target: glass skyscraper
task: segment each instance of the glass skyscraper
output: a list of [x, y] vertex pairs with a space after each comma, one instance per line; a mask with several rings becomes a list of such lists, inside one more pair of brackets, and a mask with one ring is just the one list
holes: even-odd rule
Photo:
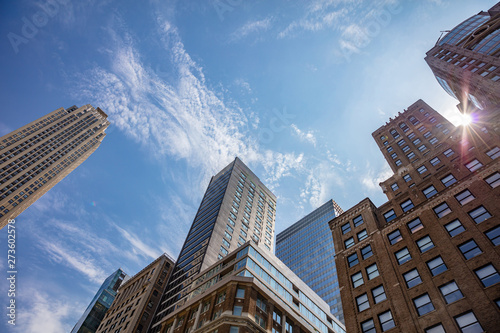
[[276, 203], [276, 197], [240, 159], [238, 157], [211, 179], [176, 263], [153, 321], [152, 326], [180, 306], [185, 303], [194, 277], [201, 271], [212, 265], [249, 240], [266, 250], [272, 253]]
[[339, 206], [332, 199], [324, 204], [276, 236], [276, 256], [284, 263], [329, 305], [331, 314], [337, 318], [343, 323], [344, 321], [337, 275], [335, 264], [335, 250], [331, 231], [329, 227], [328, 222], [343, 212]]

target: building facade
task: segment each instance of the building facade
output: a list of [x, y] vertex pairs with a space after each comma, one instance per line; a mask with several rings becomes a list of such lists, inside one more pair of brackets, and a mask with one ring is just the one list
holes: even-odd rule
[[95, 333], [99, 327], [107, 311], [113, 302], [117, 294], [117, 291], [120, 286], [128, 277], [120, 268], [106, 279], [92, 300], [84, 313], [72, 330], [71, 333]]
[[257, 332], [288, 333], [316, 332], [327, 333], [345, 333], [344, 326], [330, 314], [328, 305], [291, 271], [270, 252], [258, 246], [253, 241], [249, 241], [241, 247], [198, 274], [191, 285], [185, 303], [153, 326], [154, 332], [169, 333], [193, 333], [206, 332], [229, 333], [253, 333]]
[[160, 300], [166, 285], [169, 276], [173, 268], [174, 262], [168, 255], [164, 254], [158, 258], [124, 283], [122, 283], [114, 300], [111, 306], [106, 313], [96, 333], [112, 333], [116, 332], [125, 333], [137, 333], [146, 332], [150, 324], [153, 317], [153, 312]]
[[273, 193], [266, 188], [259, 179], [240, 159], [237, 158], [216, 175], [212, 177], [182, 248], [155, 316], [153, 324], [158, 322], [165, 316], [173, 311], [186, 297], [194, 277], [201, 271], [212, 265], [233, 250], [250, 240], [268, 251], [273, 251], [273, 239], [275, 220], [276, 198]]
[[427, 104], [419, 100], [402, 113], [374, 132], [373, 136], [384, 156], [394, 171], [394, 175], [380, 185], [390, 200], [378, 208], [367, 198], [330, 222], [336, 251], [336, 260], [346, 327], [349, 332], [494, 332], [500, 326], [500, 248], [500, 199], [500, 137], [491, 129], [499, 124], [487, 124], [478, 119], [476, 124], [455, 128], [438, 116]]
[[0, 227], [2, 228], [6, 225], [8, 220], [16, 217], [66, 176], [91, 155], [99, 146], [105, 135], [105, 130], [109, 125], [106, 114], [99, 108], [95, 109], [90, 104], [78, 108], [74, 106], [68, 109], [60, 108], [10, 133], [0, 137]]
[[[483, 11], [469, 18], [439, 38], [435, 46], [427, 52], [425, 59], [439, 83], [447, 93], [460, 102], [458, 106], [461, 111], [468, 113], [477, 108], [481, 110], [494, 108], [499, 111], [500, 104], [500, 3], [498, 3], [486, 12]], [[499, 117], [494, 113], [488, 113], [492, 116]]]
[[330, 200], [283, 231], [276, 236], [276, 256], [329, 305], [331, 314], [335, 316], [340, 322], [344, 322], [339, 286], [335, 264], [335, 250], [332, 235], [328, 226], [328, 222], [343, 212], [334, 200]]

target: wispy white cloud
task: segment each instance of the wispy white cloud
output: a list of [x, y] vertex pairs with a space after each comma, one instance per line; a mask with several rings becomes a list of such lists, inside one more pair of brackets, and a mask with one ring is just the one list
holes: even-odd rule
[[244, 38], [252, 34], [253, 34], [269, 30], [271, 28], [273, 19], [269, 17], [261, 20], [253, 21], [248, 22], [239, 28], [230, 35], [229, 41], [233, 42]]
[[293, 131], [293, 133], [297, 135], [301, 141], [302, 141], [308, 142], [316, 146], [316, 138], [313, 133], [313, 131], [309, 131], [305, 132], [301, 130], [294, 124], [292, 124], [291, 127]]
[[391, 177], [393, 173], [389, 166], [385, 162], [382, 170], [376, 171], [372, 168], [371, 168], [370, 164], [367, 164], [364, 175], [360, 180], [361, 184], [368, 190], [371, 191], [380, 190], [379, 184], [384, 181]]
[[313, 32], [337, 26], [343, 17], [349, 13], [348, 8], [334, 9], [330, 7], [336, 6], [337, 1], [319, 1], [309, 5], [302, 18], [293, 21], [287, 25], [287, 27], [278, 33], [278, 38], [284, 38], [292, 36], [303, 31]]
[[151, 258], [151, 259], [155, 259], [161, 255], [161, 252], [157, 250], [146, 244], [135, 235], [130, 234], [127, 230], [124, 229], [115, 224], [113, 224], [117, 230], [122, 236], [124, 238], [129, 242], [132, 247], [133, 254], [139, 254], [147, 256]]

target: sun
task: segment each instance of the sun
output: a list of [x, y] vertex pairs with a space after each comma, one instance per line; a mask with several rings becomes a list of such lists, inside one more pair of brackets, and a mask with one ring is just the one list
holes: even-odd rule
[[471, 115], [469, 114], [461, 114], [460, 119], [460, 125], [467, 126], [471, 124], [473, 119]]

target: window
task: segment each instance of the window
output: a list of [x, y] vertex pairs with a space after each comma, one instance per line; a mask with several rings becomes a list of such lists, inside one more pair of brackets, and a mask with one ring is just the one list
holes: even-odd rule
[[390, 145], [387, 149], [388, 152], [392, 152], [393, 151], [393, 147], [391, 146]]
[[384, 332], [396, 326], [395, 325], [392, 315], [391, 311], [387, 311], [378, 315], [378, 316], [382, 330], [382, 332]]
[[368, 237], [366, 229], [363, 230], [357, 233], [358, 242], [359, 241], [361, 241], [367, 238]]
[[408, 249], [406, 247], [396, 252], [395, 255], [399, 265], [401, 265], [408, 261], [412, 259]]
[[375, 333], [376, 331], [373, 319], [369, 319], [361, 323], [361, 329], [362, 333]]
[[341, 230], [342, 228], [342, 234], [346, 234], [347, 232], [351, 231], [350, 223], [345, 223], [347, 224], [342, 225]]
[[422, 281], [417, 269], [413, 269], [407, 272], [408, 273], [403, 274], [403, 276], [406, 282], [407, 287], [410, 288], [411, 288], [421, 283], [422, 283]]
[[396, 166], [398, 166], [402, 165], [402, 163], [399, 159], [395, 161]]
[[459, 316], [455, 317], [455, 320], [460, 329], [462, 333], [468, 333], [483, 332], [483, 330], [480, 324], [472, 311], [470, 311]]
[[415, 219], [407, 223], [407, 225], [411, 233], [414, 233], [423, 228], [423, 225], [420, 219], [418, 218]]
[[358, 216], [353, 219], [354, 225], [354, 227], [356, 227], [360, 225], [364, 222], [363, 219], [361, 215]]
[[347, 257], [348, 262], [348, 266], [351, 267], [352, 267], [358, 264], [359, 262], [358, 258], [357, 253], [355, 253]]
[[402, 130], [403, 129], [404, 132], [406, 132], [410, 129], [409, 128], [404, 122], [402, 123], [400, 123], [399, 126]]
[[236, 298], [244, 298], [245, 296], [245, 289], [241, 288], [238, 288], [236, 294]]
[[438, 324], [438, 325], [433, 326], [429, 328], [425, 329], [425, 333], [446, 333], [446, 332], [443, 327], [442, 324]]
[[434, 247], [434, 245], [430, 237], [428, 236], [426, 236], [420, 239], [416, 242], [421, 252], [422, 253], [423, 253]]
[[427, 171], [427, 167], [426, 169], [425, 165], [420, 166], [417, 170], [419, 173], [420, 174], [422, 174]]
[[479, 206], [479, 207], [469, 212], [468, 213], [471, 218], [478, 224], [482, 222], [491, 217], [491, 214], [483, 207], [485, 206]]
[[221, 252], [224, 256], [228, 254], [228, 252], [222, 245], [220, 249]]
[[431, 165], [435, 166], [441, 162], [438, 157], [436, 157], [430, 160]]
[[404, 145], [405, 144], [405, 140], [403, 139], [399, 141], [396, 143], [400, 146]]
[[427, 265], [433, 276], [439, 275], [441, 273], [447, 270], [447, 267], [444, 262], [440, 256], [437, 257], [427, 262]]
[[390, 132], [394, 139], [396, 139], [400, 136], [398, 132], [396, 130], [392, 129]]
[[383, 285], [381, 285], [371, 290], [372, 294], [375, 304], [379, 303], [387, 299]]
[[[225, 239], [223, 237], [222, 241], [224, 246], [226, 246], [228, 249], [230, 247], [230, 243]], [[222, 252], [222, 249], [221, 250]]]
[[465, 231], [465, 229], [461, 223], [458, 219], [455, 220], [445, 225], [445, 227], [451, 237], [453, 237]]
[[408, 174], [407, 174], [403, 176], [403, 179], [406, 181], [404, 182], [408, 182], [412, 180], [411, 176]]
[[468, 190], [466, 190], [456, 195], [455, 196], [455, 197], [457, 200], [462, 206], [475, 199], [475, 198], [472, 193]]
[[405, 153], [409, 151], [410, 149], [411, 148], [407, 145], [402, 148], [403, 152], [405, 152]]
[[356, 303], [358, 308], [358, 312], [361, 312], [369, 308], [370, 307], [367, 294], [366, 293], [356, 297]]
[[353, 237], [352, 237], [348, 238], [348, 239], [344, 241], [345, 247], [347, 249], [354, 245], [354, 241]]
[[400, 204], [401, 208], [402, 208], [403, 212], [406, 212], [409, 211], [412, 207], [413, 209], [414, 205], [411, 200], [412, 199], [409, 199]]
[[425, 314], [434, 310], [434, 307], [427, 293], [413, 299], [413, 301], [419, 315], [420, 316], [424, 315]]
[[432, 144], [434, 144], [438, 142], [438, 139], [435, 137], [432, 138], [428, 141]]
[[498, 226], [490, 230], [485, 233], [486, 235], [493, 244], [495, 246], [496, 246], [500, 244], [500, 226]]
[[425, 198], [429, 198], [437, 194], [437, 191], [433, 185], [431, 185], [423, 190], [423, 194], [427, 197]]
[[218, 304], [224, 301], [225, 301], [226, 293], [224, 292], [222, 294], [221, 292], [218, 296], [216, 305], [217, 304]]
[[498, 147], [496, 147], [492, 149], [486, 153], [491, 159], [495, 159], [499, 157], [500, 157], [500, 148]]
[[416, 146], [421, 143], [421, 140], [418, 138], [412, 141], [415, 146]]
[[266, 311], [266, 304], [264, 300], [259, 296], [258, 298], [257, 296], [257, 301], [256, 303], [257, 307], [261, 309], [262, 311]]
[[392, 220], [396, 218], [396, 215], [393, 209], [389, 210], [388, 212], [384, 213], [384, 217], [386, 221], [386, 222], [390, 222]]
[[281, 320], [282, 316], [281, 313], [277, 312], [277, 311], [275, 308], [273, 311], [273, 320], [280, 325], [281, 325]]
[[357, 273], [351, 276], [351, 280], [354, 288], [358, 287], [362, 285], [363, 285], [364, 281], [363, 280], [362, 273], [360, 272]]
[[231, 233], [230, 235], [226, 230], [225, 232], [225, 237], [230, 240], [232, 239]]
[[392, 159], [396, 159], [397, 158], [397, 154], [395, 153], [393, 153], [390, 155]]
[[415, 153], [413, 152], [411, 152], [407, 154], [407, 158], [410, 159], [414, 158], [415, 157], [416, 157]]
[[247, 233], [242, 229], [240, 229], [240, 231], [241, 235], [242, 235], [246, 238], [247, 237]]
[[482, 163], [480, 162], [476, 159], [473, 160], [465, 164], [466, 167], [472, 172], [482, 167]]
[[452, 174], [448, 174], [448, 175], [441, 179], [441, 182], [447, 187], [448, 187], [456, 182], [456, 180]]
[[451, 157], [454, 153], [454, 152], [451, 148], [449, 149], [448, 149], [442, 153], [447, 157]]
[[425, 145], [422, 145], [418, 147], [418, 150], [421, 152], [425, 151], [427, 148]]
[[416, 136], [414, 132], [411, 132], [408, 134], [407, 135], [410, 140], [414, 138]]
[[449, 207], [446, 202], [443, 203], [433, 208], [434, 211], [438, 217], [439, 218], [441, 218], [445, 216], [450, 213], [451, 213], [451, 209]]
[[378, 276], [379, 276], [378, 268], [376, 264], [372, 264], [366, 268], [366, 272], [368, 277], [368, 280], [370, 280]]
[[260, 326], [264, 328], [266, 327], [266, 323], [265, 319], [260, 316], [260, 315], [256, 313], [255, 315], [255, 319], [256, 323], [260, 325]]
[[459, 246], [458, 247], [464, 256], [467, 260], [472, 258], [482, 253], [481, 249], [477, 245], [474, 240], [470, 240], [465, 243]]
[[399, 189], [398, 185], [396, 184], [398, 183], [393, 183], [391, 186], [392, 191], [395, 191]]
[[484, 179], [492, 188], [495, 188], [500, 185], [500, 173], [498, 172], [497, 172], [493, 174]]
[[414, 116], [410, 116], [412, 117], [409, 117], [410, 122], [414, 125], [420, 124], [419, 123], [419, 122]]
[[362, 253], [363, 260], [365, 260], [373, 255], [373, 253], [370, 245], [367, 245], [367, 246], [361, 249], [361, 255]]
[[242, 312], [242, 308], [244, 307], [235, 305], [233, 308], [233, 315], [240, 316], [241, 316]]
[[392, 245], [402, 240], [402, 237], [399, 229], [398, 229], [388, 234], [388, 238], [391, 245]]
[[492, 264], [489, 264], [481, 268], [475, 270], [475, 272], [478, 277], [481, 281], [484, 287], [488, 287], [499, 282], [500, 282], [500, 275]]
[[455, 282], [456, 281], [452, 281], [440, 287], [439, 286], [440, 291], [444, 298], [447, 304], [449, 304], [463, 298], [463, 295]]

